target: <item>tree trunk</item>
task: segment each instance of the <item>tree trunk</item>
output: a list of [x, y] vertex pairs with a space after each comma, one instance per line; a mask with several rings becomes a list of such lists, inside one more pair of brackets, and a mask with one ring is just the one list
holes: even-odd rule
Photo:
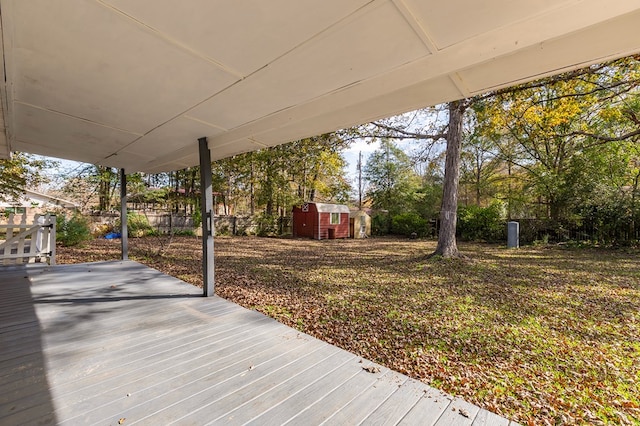
[[253, 153], [251, 152], [249, 153], [250, 163], [250, 215], [253, 217], [255, 214], [255, 186], [254, 188], [255, 173]]
[[99, 181], [98, 185], [99, 207], [99, 211], [106, 211], [110, 210], [112, 197], [115, 190], [114, 173], [110, 167], [102, 166], [96, 166], [96, 171]]
[[438, 244], [435, 251], [431, 256], [439, 255], [446, 258], [453, 257], [461, 257], [457, 247], [455, 233], [456, 235], [457, 206], [460, 163], [460, 155], [462, 140], [463, 117], [466, 106], [466, 102], [462, 100], [449, 103], [449, 121], [447, 135], [447, 145], [446, 152], [445, 173], [443, 189], [443, 196], [440, 217], [440, 228], [438, 238]]
[[633, 182], [631, 204], [631, 213], [630, 234], [629, 239], [637, 239], [636, 234], [636, 215], [637, 209], [636, 204], [637, 200], [636, 194], [638, 193], [638, 189], [640, 181], [640, 172], [635, 177]]

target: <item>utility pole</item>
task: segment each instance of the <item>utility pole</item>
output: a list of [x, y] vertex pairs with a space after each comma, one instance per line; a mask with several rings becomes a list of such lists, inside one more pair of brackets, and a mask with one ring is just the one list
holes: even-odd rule
[[358, 175], [358, 183], [359, 201], [358, 206], [359, 210], [362, 210], [362, 195], [363, 191], [362, 180], [362, 152], [360, 151], [357, 165]]

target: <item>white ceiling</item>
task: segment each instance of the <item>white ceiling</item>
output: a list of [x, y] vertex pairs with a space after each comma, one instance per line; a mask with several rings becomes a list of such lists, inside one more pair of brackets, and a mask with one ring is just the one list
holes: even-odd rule
[[12, 151], [22, 151], [147, 172], [167, 171], [198, 164], [197, 138], [207, 136], [213, 160], [464, 97], [605, 60], [640, 52], [640, 0], [482, 0], [234, 0], [0, 0], [4, 77], [1, 81], [0, 157]]

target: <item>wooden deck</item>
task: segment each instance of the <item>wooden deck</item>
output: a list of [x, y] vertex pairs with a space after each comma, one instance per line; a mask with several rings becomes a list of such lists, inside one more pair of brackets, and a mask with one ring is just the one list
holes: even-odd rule
[[0, 424], [127, 425], [205, 424], [306, 425], [324, 424], [509, 425], [509, 421], [395, 372], [285, 326], [263, 315], [217, 297], [202, 299], [200, 289], [134, 262], [128, 261], [56, 266], [32, 265], [0, 268]]

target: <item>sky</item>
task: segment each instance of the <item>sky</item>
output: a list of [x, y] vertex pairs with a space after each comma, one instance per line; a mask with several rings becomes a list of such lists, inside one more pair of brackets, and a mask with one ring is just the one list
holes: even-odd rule
[[[379, 142], [368, 143], [362, 140], [357, 140], [351, 144], [350, 148], [343, 152], [343, 156], [347, 163], [345, 170], [351, 180], [357, 176], [357, 165], [359, 153], [362, 152], [363, 156], [363, 164], [366, 164], [367, 157], [379, 147]], [[67, 174], [72, 173], [80, 169], [87, 164], [84, 163], [49, 157], [41, 157], [59, 162], [58, 167], [49, 171], [50, 175], [53, 177], [62, 173]]]
[[[368, 143], [363, 140], [357, 140], [352, 143], [350, 147], [342, 153], [343, 157], [347, 163], [345, 168], [345, 172], [352, 185], [355, 186], [357, 177], [357, 165], [359, 153], [362, 152], [363, 162], [363, 166], [365, 165], [369, 156], [380, 146], [378, 141]], [[57, 161], [59, 163], [58, 167], [49, 171], [52, 181], [48, 187], [55, 188], [57, 181], [62, 174], [67, 175], [72, 174], [87, 165], [85, 163], [49, 157], [41, 157], [48, 159]], [[402, 143], [401, 145], [406, 145], [406, 143]]]
[[343, 156], [347, 162], [345, 170], [349, 179], [354, 183], [356, 182], [357, 174], [357, 166], [359, 154], [361, 151], [362, 153], [363, 168], [370, 154], [380, 147], [378, 140], [376, 142], [368, 143], [362, 140], [357, 140], [351, 144], [350, 148], [343, 152]]

